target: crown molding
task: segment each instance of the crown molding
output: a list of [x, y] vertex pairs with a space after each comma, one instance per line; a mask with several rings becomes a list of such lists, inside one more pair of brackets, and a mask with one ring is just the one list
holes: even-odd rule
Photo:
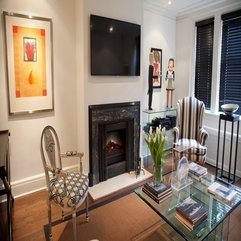
[[229, 6], [235, 6], [233, 7], [240, 5], [240, 0], [171, 0], [173, 1], [172, 5], [168, 5], [166, 0], [144, 0], [144, 10], [148, 11], [160, 16], [163, 16], [170, 19], [174, 20], [178, 20], [183, 19], [187, 17], [193, 16], [195, 14], [203, 14], [204, 11], [207, 12], [223, 8]]

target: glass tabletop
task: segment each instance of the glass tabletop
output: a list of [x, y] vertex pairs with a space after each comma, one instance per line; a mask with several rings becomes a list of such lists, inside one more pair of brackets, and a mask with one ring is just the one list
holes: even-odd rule
[[[135, 190], [135, 193], [144, 201], [163, 219], [180, 235], [186, 240], [191, 241], [212, 240], [216, 240], [215, 238], [220, 227], [229, 217], [230, 213], [241, 203], [241, 189], [235, 186], [234, 185], [234, 189], [238, 192], [236, 196], [230, 204], [226, 204], [215, 197], [207, 191], [208, 186], [215, 181], [215, 177], [211, 174], [207, 174], [202, 180], [201, 182], [194, 179], [193, 180], [192, 184], [183, 189], [179, 191], [173, 190], [172, 194], [168, 198], [163, 200], [159, 204], [143, 192], [141, 187]], [[181, 222], [179, 222], [175, 216], [176, 210], [176, 206], [183, 202], [189, 196], [194, 200], [205, 206], [208, 211], [208, 215], [207, 219], [198, 225], [195, 229], [191, 231], [184, 226]], [[173, 173], [165, 175], [163, 181], [171, 184], [172, 177]], [[214, 236], [214, 239], [211, 237]], [[222, 229], [220, 232], [222, 233]]]

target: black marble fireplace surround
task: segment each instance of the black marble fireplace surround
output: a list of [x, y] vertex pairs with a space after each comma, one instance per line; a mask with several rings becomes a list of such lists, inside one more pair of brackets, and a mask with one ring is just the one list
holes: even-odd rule
[[[135, 169], [136, 163], [139, 157], [140, 133], [140, 101], [135, 102], [129, 102], [109, 104], [93, 105], [89, 105], [89, 145], [90, 167], [89, 180], [90, 178], [90, 187], [109, 178], [125, 172], [129, 172]], [[111, 153], [106, 152], [107, 138], [110, 134], [111, 133], [121, 136], [121, 149]]]

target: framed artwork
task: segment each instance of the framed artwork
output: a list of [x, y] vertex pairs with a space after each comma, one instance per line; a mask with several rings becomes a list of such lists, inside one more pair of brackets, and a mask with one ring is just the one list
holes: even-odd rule
[[8, 98], [8, 103], [9, 115], [28, 113], [32, 113], [40, 111], [49, 111], [54, 110], [53, 83], [53, 70], [52, 37], [52, 19], [29, 16], [15, 13], [3, 12], [5, 32], [5, 39], [7, 76]]
[[155, 48], [151, 48], [151, 53], [153, 53], [153, 88], [161, 88], [162, 84], [162, 50], [160, 49]]

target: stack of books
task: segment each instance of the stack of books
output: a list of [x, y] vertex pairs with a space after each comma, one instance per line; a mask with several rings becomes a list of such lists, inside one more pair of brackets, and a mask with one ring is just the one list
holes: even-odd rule
[[222, 184], [216, 181], [217, 182], [212, 183], [208, 188], [208, 192], [209, 192], [219, 199], [220, 200], [228, 204], [235, 198], [237, 193], [234, 189], [234, 186], [230, 184]]
[[176, 207], [176, 217], [184, 226], [190, 230], [192, 230], [195, 228], [208, 217], [208, 212], [206, 208], [201, 204], [192, 199], [192, 198], [189, 197]]
[[142, 189], [144, 193], [145, 193], [158, 203], [159, 203], [167, 198], [172, 194], [172, 190], [171, 185], [162, 182], [159, 186], [158, 184], [158, 186], [153, 183], [155, 182], [151, 182], [144, 184], [144, 185]]
[[199, 181], [201, 181], [201, 178], [205, 175], [207, 174], [207, 168], [204, 167], [196, 163], [192, 162], [189, 165], [189, 176], [190, 176], [195, 179]]

